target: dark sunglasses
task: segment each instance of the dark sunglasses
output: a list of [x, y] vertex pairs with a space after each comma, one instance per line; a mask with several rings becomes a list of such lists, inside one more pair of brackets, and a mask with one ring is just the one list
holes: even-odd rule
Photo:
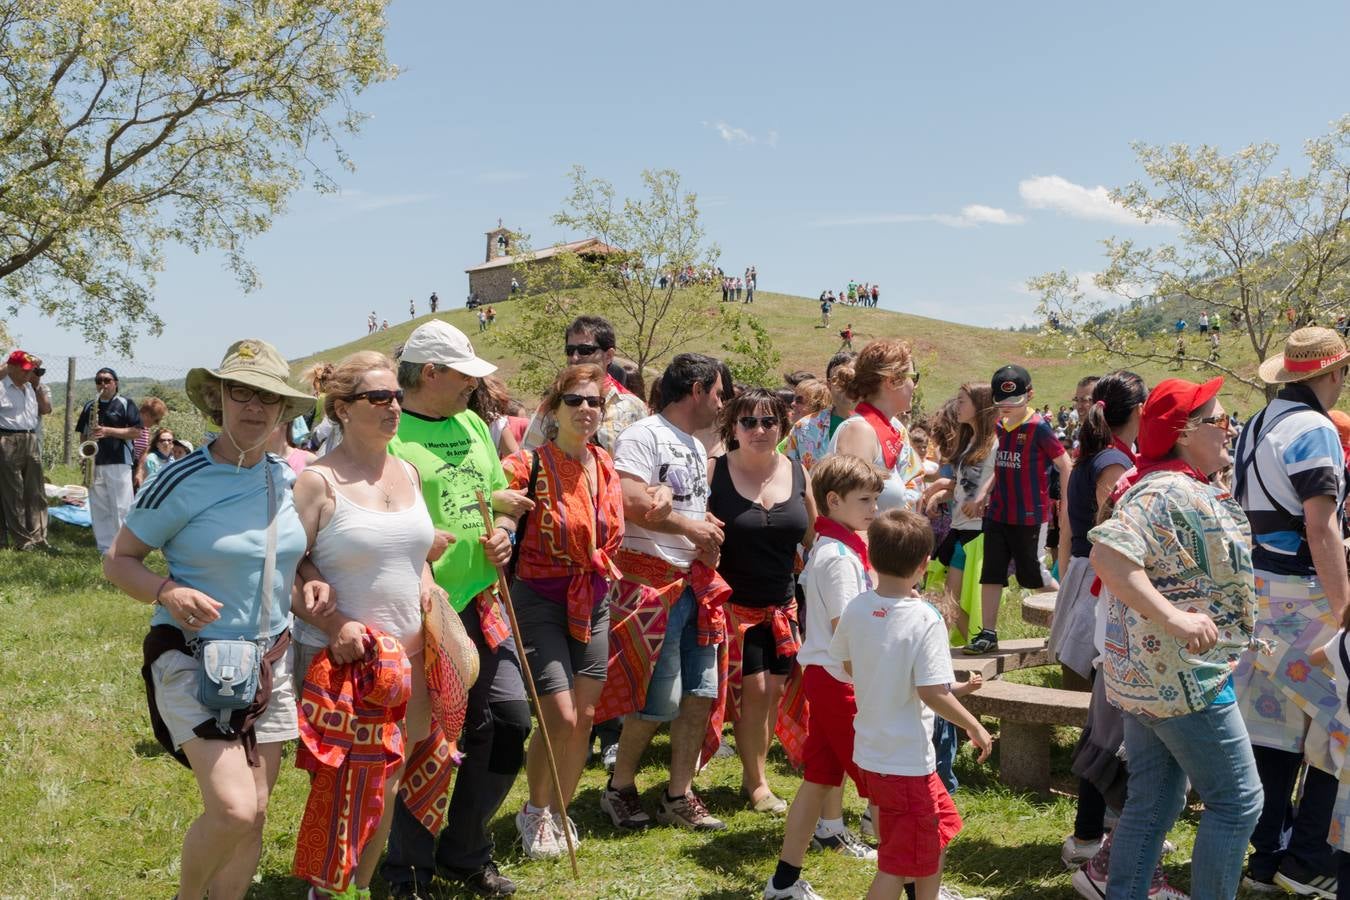
[[602, 348], [594, 344], [565, 344], [565, 357], [580, 356], [589, 356], [599, 352]]
[[378, 389], [380, 390], [369, 390], [352, 395], [345, 399], [349, 402], [354, 402], [361, 399], [367, 400], [371, 405], [385, 407], [396, 401], [401, 405], [404, 399], [404, 391], [400, 389], [396, 390]]
[[1216, 426], [1224, 430], [1229, 430], [1233, 422], [1233, 418], [1231, 414], [1226, 413], [1218, 416], [1202, 417], [1199, 421], [1203, 424]]
[[96, 384], [110, 384], [115, 382], [112, 378], [102, 377], [100, 378], [95, 378], [94, 380]]
[[920, 381], [920, 372], [916, 371], [902, 373], [902, 377], [906, 377], [912, 380], [916, 386]]
[[570, 393], [561, 395], [561, 401], [570, 407], [578, 408], [584, 403], [589, 407], [593, 409], [601, 408], [604, 405], [605, 399], [599, 396], [586, 396]]
[[774, 430], [779, 426], [779, 419], [775, 416], [742, 416], [737, 419], [738, 424], [744, 429], [748, 431], [752, 431], [758, 426], [767, 431]]
[[242, 404], [250, 402], [255, 396], [262, 405], [275, 405], [280, 403], [282, 399], [281, 395], [270, 391], [260, 390], [244, 385], [236, 383], [226, 383], [226, 391], [229, 397], [234, 401]]

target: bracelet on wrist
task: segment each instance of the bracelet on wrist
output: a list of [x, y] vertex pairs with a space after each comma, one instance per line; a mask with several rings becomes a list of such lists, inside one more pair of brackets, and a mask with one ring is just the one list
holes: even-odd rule
[[152, 605], [163, 606], [162, 595], [164, 589], [172, 580], [172, 576], [167, 576], [161, 582], [156, 591]]

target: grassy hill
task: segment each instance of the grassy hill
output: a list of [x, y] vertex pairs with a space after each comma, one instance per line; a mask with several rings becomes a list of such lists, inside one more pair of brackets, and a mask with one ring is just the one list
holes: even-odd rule
[[[924, 407], [932, 409], [954, 394], [961, 382], [987, 380], [998, 367], [1010, 363], [1023, 365], [1031, 372], [1037, 404], [1051, 403], [1053, 409], [1070, 402], [1077, 380], [1085, 374], [1103, 372], [1116, 367], [1101, 361], [1040, 352], [1033, 345], [1035, 336], [953, 323], [884, 309], [834, 307], [830, 329], [821, 328], [817, 299], [757, 291], [754, 306], [746, 307], [767, 327], [782, 358], [782, 371], [808, 370], [822, 375], [826, 361], [840, 346], [839, 329], [852, 322], [856, 350], [873, 338], [900, 338], [911, 342], [923, 380], [920, 386]], [[460, 307], [435, 315], [468, 333], [478, 353], [498, 365], [509, 382], [520, 366], [492, 336], [513, 326], [529, 298], [496, 304], [497, 318], [493, 330], [480, 335], [475, 312]], [[335, 361], [354, 351], [372, 349], [390, 353], [419, 325], [432, 318], [428, 315], [395, 325], [389, 329], [292, 361], [295, 376], [319, 359]], [[1240, 386], [1223, 394], [1227, 406], [1247, 414], [1264, 403], [1260, 396]], [[1135, 369], [1151, 385], [1167, 377], [1201, 377], [1189, 369], [1178, 373], [1165, 366], [1140, 366]], [[720, 355], [718, 340], [707, 340], [684, 349]], [[1238, 336], [1225, 334], [1225, 354], [1236, 354]], [[564, 323], [559, 323], [557, 346], [560, 365]], [[1202, 353], [1200, 337], [1192, 335], [1192, 353]]]

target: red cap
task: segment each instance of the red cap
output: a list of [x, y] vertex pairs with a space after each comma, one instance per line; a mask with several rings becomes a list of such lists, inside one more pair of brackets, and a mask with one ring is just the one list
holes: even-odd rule
[[1182, 379], [1166, 379], [1151, 390], [1142, 410], [1137, 444], [1141, 457], [1152, 459], [1164, 458], [1170, 452], [1192, 413], [1203, 406], [1216, 396], [1223, 384], [1224, 379], [1219, 377], [1199, 385]]
[[30, 371], [37, 367], [33, 357], [27, 352], [20, 350], [15, 350], [9, 356], [6, 364], [18, 367], [26, 371]]

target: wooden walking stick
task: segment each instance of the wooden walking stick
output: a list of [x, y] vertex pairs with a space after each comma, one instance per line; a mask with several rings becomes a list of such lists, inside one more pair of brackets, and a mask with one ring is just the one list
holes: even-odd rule
[[[539, 732], [546, 755], [554, 791], [563, 820], [563, 829], [573, 876], [579, 879], [579, 873], [570, 822], [551, 743], [542, 713], [538, 693], [531, 674], [507, 581], [506, 574], [502, 566], [497, 566], [497, 584], [508, 615], [511, 631], [516, 640], [517, 655], [525, 684], [539, 724]], [[476, 495], [486, 534], [490, 535], [495, 527], [489, 507], [482, 491], [478, 490]]]

